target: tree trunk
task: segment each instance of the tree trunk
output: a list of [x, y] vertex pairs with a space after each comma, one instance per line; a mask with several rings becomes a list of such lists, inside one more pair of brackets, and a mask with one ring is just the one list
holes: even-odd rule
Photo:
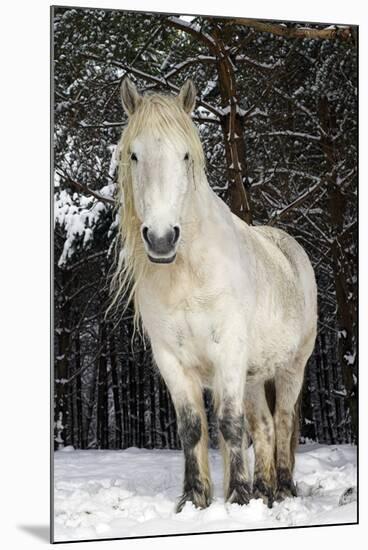
[[353, 442], [357, 442], [357, 389], [356, 366], [356, 344], [357, 340], [356, 329], [356, 309], [355, 298], [356, 292], [349, 292], [349, 260], [347, 256], [347, 238], [344, 234], [344, 220], [347, 209], [346, 198], [339, 185], [338, 162], [338, 156], [333, 136], [336, 132], [336, 127], [332, 109], [327, 97], [323, 96], [319, 103], [319, 115], [321, 123], [321, 145], [328, 169], [327, 174], [329, 198], [328, 204], [331, 226], [330, 235], [333, 240], [332, 251], [337, 308], [337, 318], [339, 329], [339, 355], [347, 397], [351, 420], [352, 436]]
[[98, 448], [105, 449], [109, 449], [108, 424], [108, 395], [107, 372], [106, 340], [106, 329], [104, 321], [100, 321], [100, 336], [99, 340], [100, 344], [100, 352], [98, 360], [98, 391], [97, 414], [97, 444]]
[[228, 194], [231, 210], [248, 224], [252, 223], [251, 209], [248, 191], [247, 169], [244, 138], [244, 125], [239, 106], [239, 99], [236, 84], [234, 66], [221, 36], [222, 30], [216, 27], [214, 33], [217, 49], [218, 47], [217, 66], [219, 88], [222, 102], [222, 106], [225, 113], [221, 119], [221, 126], [223, 131], [229, 184]]
[[121, 367], [121, 384], [122, 406], [122, 421], [123, 425], [122, 442], [122, 447], [125, 448], [131, 446], [130, 438], [129, 423], [129, 355], [126, 353], [129, 343], [128, 344], [127, 331], [123, 323], [121, 326], [120, 336], [121, 340], [124, 344], [123, 348], [125, 352], [122, 354]]
[[139, 354], [139, 361], [137, 370], [138, 374], [138, 420], [139, 442], [139, 447], [143, 449], [146, 445], [145, 428], [145, 394], [144, 390], [145, 386], [144, 382], [145, 380], [145, 375], [144, 360], [145, 352], [143, 348]]
[[[129, 392], [129, 440], [130, 446], [137, 446], [137, 394], [136, 371], [136, 365], [135, 358], [134, 354], [129, 356], [128, 365], [129, 363], [129, 380], [128, 384]], [[131, 334], [129, 334], [129, 347], [131, 344]]]
[[155, 373], [151, 367], [149, 376], [150, 378], [150, 397], [149, 395], [150, 401], [150, 447], [155, 449], [156, 443], [156, 404]]
[[75, 442], [75, 426], [74, 403], [74, 380], [73, 376], [74, 372], [73, 371], [71, 362], [69, 362], [68, 378], [71, 380], [68, 384], [68, 400], [69, 422], [69, 444], [76, 447]]
[[116, 350], [112, 324], [111, 322], [109, 332], [109, 340], [110, 362], [111, 369], [112, 387], [113, 399], [114, 403], [115, 419], [115, 448], [120, 449], [122, 446], [122, 414], [119, 391], [119, 383], [118, 370], [116, 356]]
[[166, 389], [165, 382], [161, 379], [159, 382], [159, 418], [160, 422], [161, 444], [161, 448], [167, 448], [168, 446], [167, 428], [166, 423], [167, 417], [167, 410]]
[[[59, 449], [71, 443], [70, 436], [70, 419], [68, 403], [68, 395], [67, 380], [69, 372], [70, 336], [70, 302], [62, 297], [61, 304], [57, 304], [59, 320], [59, 327], [57, 327], [58, 341], [58, 347], [55, 359], [54, 374], [54, 441], [55, 449]], [[68, 272], [63, 271], [61, 276], [62, 282], [62, 288], [66, 291], [70, 282], [70, 276]]]
[[77, 443], [79, 448], [85, 449], [87, 445], [86, 435], [84, 430], [83, 417], [82, 385], [81, 368], [81, 361], [80, 338], [79, 332], [77, 329], [75, 336], [75, 353], [76, 375], [76, 400], [77, 422]]

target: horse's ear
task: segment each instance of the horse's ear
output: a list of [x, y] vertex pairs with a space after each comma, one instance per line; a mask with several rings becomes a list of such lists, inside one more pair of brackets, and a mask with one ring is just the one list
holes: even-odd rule
[[135, 85], [128, 77], [125, 77], [121, 85], [121, 98], [123, 107], [126, 113], [130, 116], [135, 112], [140, 103], [142, 98], [139, 94]]
[[181, 104], [184, 110], [190, 115], [194, 109], [196, 100], [196, 89], [194, 84], [192, 80], [188, 79], [184, 84], [181, 89], [178, 97]]

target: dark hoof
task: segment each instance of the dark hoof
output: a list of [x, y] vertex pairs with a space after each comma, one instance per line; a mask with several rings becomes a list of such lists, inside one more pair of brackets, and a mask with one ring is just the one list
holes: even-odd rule
[[211, 502], [211, 498], [209, 494], [205, 493], [200, 493], [194, 490], [189, 491], [184, 493], [180, 498], [176, 507], [176, 513], [180, 513], [183, 509], [187, 501], [188, 502], [192, 502], [195, 507], [202, 509], [207, 508]]
[[295, 485], [293, 483], [293, 487], [286, 487], [278, 488], [276, 494], [276, 499], [274, 499], [278, 502], [280, 502], [286, 499], [286, 498], [290, 498], [297, 497], [297, 493]]
[[253, 486], [253, 493], [252, 497], [256, 499], [262, 499], [265, 504], [270, 508], [272, 508], [274, 500], [274, 491], [273, 487], [265, 483], [262, 479], [259, 478], [254, 481]]
[[230, 489], [228, 495], [227, 502], [231, 503], [235, 503], [240, 505], [244, 505], [248, 504], [251, 498], [252, 498], [250, 486], [248, 483], [238, 483]]
[[291, 475], [289, 471], [285, 469], [280, 469], [277, 473], [278, 481], [277, 485], [276, 500], [279, 502], [286, 498], [295, 497], [297, 496], [297, 492], [296, 487], [292, 479]]

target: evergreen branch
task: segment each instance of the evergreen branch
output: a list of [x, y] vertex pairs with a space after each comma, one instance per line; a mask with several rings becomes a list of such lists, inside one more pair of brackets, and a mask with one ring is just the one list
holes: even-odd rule
[[115, 200], [109, 197], [107, 197], [98, 192], [91, 189], [86, 185], [76, 181], [68, 175], [64, 173], [63, 169], [55, 165], [55, 168], [61, 172], [61, 176], [65, 179], [67, 183], [83, 194], [92, 196], [98, 200], [107, 204], [115, 206]]

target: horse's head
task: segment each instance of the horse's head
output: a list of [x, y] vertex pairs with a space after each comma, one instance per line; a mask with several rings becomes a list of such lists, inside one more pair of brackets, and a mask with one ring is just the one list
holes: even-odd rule
[[187, 203], [186, 199], [190, 189], [194, 188], [195, 165], [199, 163], [203, 165], [202, 150], [198, 135], [190, 116], [195, 104], [196, 92], [193, 83], [189, 80], [185, 83], [176, 97], [156, 94], [141, 96], [132, 82], [127, 78], [122, 83], [121, 94], [123, 106], [129, 118], [128, 125], [123, 135], [122, 146], [123, 161], [127, 167], [135, 213], [140, 223], [140, 233], [148, 258], [154, 263], [170, 263], [174, 261], [181, 238], [183, 216]]

